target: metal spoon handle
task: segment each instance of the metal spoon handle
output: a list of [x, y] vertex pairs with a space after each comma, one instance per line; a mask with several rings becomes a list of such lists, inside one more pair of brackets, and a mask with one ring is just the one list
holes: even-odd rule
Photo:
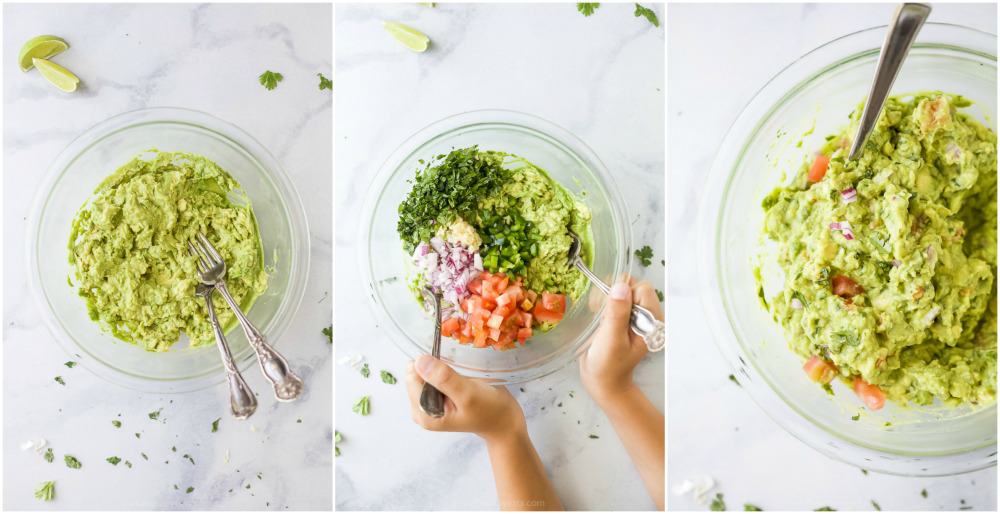
[[[444, 403], [445, 397], [436, 387], [429, 383], [425, 382], [422, 389], [419, 404], [421, 409], [428, 415], [435, 418], [443, 417], [445, 412]], [[431, 356], [436, 359], [440, 358], [441, 335], [441, 317], [440, 298], [438, 295], [431, 293], [433, 297], [433, 305], [435, 324]]]
[[231, 411], [233, 416], [238, 419], [246, 419], [254, 413], [257, 407], [256, 397], [250, 388], [246, 383], [234, 362], [232, 355], [215, 311], [210, 293], [204, 296], [209, 317], [223, 364], [226, 371], [230, 395]]
[[[630, 327], [633, 332], [642, 337], [647, 346], [647, 351], [654, 352], [663, 350], [665, 343], [665, 325], [654, 317], [650, 311], [639, 305], [633, 304], [630, 316]], [[574, 262], [575, 266], [597, 287], [607, 295], [610, 291], [610, 287], [587, 267], [578, 257]]]
[[267, 380], [272, 384], [276, 399], [280, 401], [292, 401], [299, 397], [304, 388], [302, 380], [291, 371], [285, 358], [270, 346], [264, 337], [245, 315], [238, 304], [229, 292], [223, 280], [216, 283], [216, 288], [221, 294], [239, 321], [258, 359], [259, 366]]
[[907, 55], [921, 28], [931, 12], [931, 6], [917, 3], [903, 3], [895, 12], [879, 57], [876, 73], [850, 150], [849, 159], [853, 160], [858, 157], [879, 117], [887, 97]]

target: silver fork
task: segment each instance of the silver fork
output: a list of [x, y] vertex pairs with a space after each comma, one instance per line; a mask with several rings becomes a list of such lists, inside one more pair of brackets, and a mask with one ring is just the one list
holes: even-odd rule
[[202, 281], [213, 286], [218, 290], [236, 316], [257, 356], [260, 367], [266, 379], [272, 384], [277, 401], [293, 401], [300, 395], [304, 387], [302, 380], [291, 371], [285, 359], [269, 345], [264, 337], [245, 315], [238, 304], [229, 292], [225, 284], [226, 265], [220, 254], [203, 234], [199, 233], [194, 242], [189, 242], [189, 248], [195, 251], [198, 257], [199, 274]]
[[[255, 395], [246, 383], [234, 362], [222, 329], [216, 315], [212, 299], [213, 286], [205, 283], [201, 283], [196, 286], [196, 295], [204, 298], [219, 350], [227, 376], [230, 393], [231, 412], [236, 419], [246, 419], [254, 413], [257, 407], [257, 401]], [[193, 256], [198, 256], [193, 248], [189, 248]]]

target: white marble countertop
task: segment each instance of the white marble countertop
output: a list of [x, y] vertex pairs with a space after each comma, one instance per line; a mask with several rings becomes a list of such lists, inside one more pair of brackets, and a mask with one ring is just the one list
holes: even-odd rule
[[[331, 509], [332, 505], [332, 351], [320, 330], [331, 322], [331, 179], [332, 99], [329, 91], [318, 91], [318, 72], [331, 77], [332, 15], [330, 5], [5, 4], [4, 8], [4, 170], [4, 475], [4, 509], [147, 510]], [[260, 409], [250, 420], [237, 421], [228, 416], [228, 398], [225, 386], [182, 395], [141, 394], [107, 383], [80, 367], [68, 369], [62, 364], [70, 359], [46, 328], [28, 287], [23, 242], [27, 240], [25, 219], [41, 178], [54, 158], [72, 139], [97, 122], [121, 112], [151, 106], [176, 106], [204, 111], [238, 125], [273, 152], [295, 184], [305, 204], [310, 225], [312, 273], [302, 306], [278, 346], [307, 381], [308, 395], [296, 403], [276, 406], [260, 373], [252, 368], [244, 375], [260, 397]], [[54, 59], [81, 77], [82, 89], [74, 94], [62, 94], [34, 72], [22, 74], [13, 56], [24, 41], [38, 34], [59, 34], [73, 46]], [[58, 459], [50, 465], [39, 455], [19, 448], [25, 440], [46, 438]], [[285, 80], [272, 92], [257, 84], [257, 75], [267, 68], [282, 72]], [[38, 483], [56, 480], [56, 500], [44, 504], [32, 496]], [[80, 471], [67, 468], [61, 460], [67, 452], [84, 462]], [[104, 462], [112, 454], [131, 462], [132, 468]], [[146, 413], [162, 408], [161, 423], [150, 420]], [[222, 417], [217, 434], [211, 432], [211, 421]], [[65, 387], [53, 381], [56, 375], [64, 377]], [[111, 425], [115, 418], [124, 422], [119, 430]]]
[[[799, 55], [839, 35], [886, 23], [894, 6], [888, 4], [790, 5], [671, 5], [668, 10], [669, 94], [669, 214], [669, 349], [668, 486], [672, 488], [685, 479], [706, 476], [714, 477], [731, 510], [741, 510], [745, 501], [769, 510], [810, 510], [827, 504], [841, 510], [871, 510], [873, 499], [885, 510], [958, 509], [965, 506], [980, 510], [996, 510], [996, 468], [949, 478], [909, 478], [861, 473], [857, 468], [828, 459], [781, 430], [743, 391], [726, 378], [731, 372], [712, 342], [698, 298], [695, 254], [698, 199], [716, 148], [739, 111], [765, 81]], [[936, 5], [931, 20], [959, 23], [996, 33], [996, 5]], [[669, 496], [670, 510], [706, 509], [690, 497]]]
[[[406, 357], [376, 328], [358, 275], [357, 248], [360, 205], [378, 165], [406, 138], [430, 122], [467, 110], [505, 108], [536, 114], [564, 127], [583, 139], [613, 170], [631, 211], [635, 245], [654, 247], [655, 264], [644, 269], [633, 263], [633, 272], [655, 283], [663, 284], [663, 74], [664, 31], [632, 15], [632, 5], [603, 5], [595, 15], [586, 19], [569, 4], [440, 4], [434, 9], [411, 4], [375, 6], [337, 4], [335, 33], [337, 53], [336, 110], [337, 291], [335, 341], [337, 355], [364, 354], [374, 374], [367, 380], [346, 366], [337, 366], [336, 427], [344, 436], [336, 466], [336, 505], [341, 510], [486, 510], [498, 505], [484, 445], [474, 435], [425, 432], [411, 421], [403, 383], [388, 387], [377, 378], [378, 370], [387, 369], [402, 378]], [[512, 389], [526, 412], [531, 436], [567, 509], [640, 510], [654, 507], [609, 423], [585, 393], [574, 364], [546, 378]], [[635, 372], [638, 384], [661, 410], [664, 405], [664, 359], [661, 353], [647, 358]], [[381, 20], [397, 20], [428, 33], [433, 45], [426, 54], [414, 54], [384, 32]], [[372, 414], [364, 418], [350, 411], [354, 401], [365, 393], [372, 396]]]

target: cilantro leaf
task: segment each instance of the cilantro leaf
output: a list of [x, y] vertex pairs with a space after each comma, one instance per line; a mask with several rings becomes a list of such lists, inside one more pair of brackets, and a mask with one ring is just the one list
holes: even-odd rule
[[68, 361], [64, 363], [65, 366], [69, 368], [72, 368], [77, 365], [77, 363], [73, 361]]
[[363, 416], [369, 415], [370, 411], [370, 397], [366, 395], [358, 399], [354, 404], [352, 408], [352, 411]]
[[655, 292], [660, 302], [663, 302], [665, 298], [663, 291], [659, 290], [660, 289], [655, 289]]
[[282, 74], [268, 70], [259, 75], [259, 82], [264, 88], [268, 90], [272, 90], [276, 88], [279, 82], [283, 80]]
[[710, 509], [712, 511], [726, 511], [726, 505], [722, 493], [716, 493], [715, 497], [711, 500]]
[[116, 456], [113, 456], [108, 458], [107, 457], [106, 461], [113, 465], [117, 466], [117, 464], [121, 462], [120, 458]]
[[218, 431], [218, 427], [221, 420], [221, 418], [218, 418], [212, 422], [211, 427], [212, 427], [210, 431], [214, 433]]
[[56, 382], [64, 386], [66, 385], [65, 381], [64, 380], [61, 376], [57, 376], [54, 378], [55, 382]]
[[637, 250], [635, 250], [634, 254], [639, 260], [643, 267], [647, 267], [651, 264], [653, 255], [653, 251], [651, 247], [646, 245], [641, 248]]
[[79, 469], [82, 467], [82, 463], [77, 459], [73, 456], [68, 454], [64, 456], [64, 461], [67, 467], [74, 469]]
[[599, 439], [599, 436], [595, 434], [589, 434], [588, 438], [589, 437], [591, 439]]
[[600, 7], [600, 3], [577, 3], [576, 6], [578, 11], [586, 17], [590, 16]]
[[761, 508], [753, 504], [746, 503], [745, 502], [743, 511], [764, 511]]
[[318, 85], [319, 90], [332, 90], [332, 80], [326, 77], [322, 73], [318, 73], [319, 81], [319, 87]]
[[132, 463], [130, 461], [126, 460], [125, 459], [124, 463], [128, 468], [132, 468]]
[[389, 372], [385, 370], [380, 370], [380, 374], [382, 382], [386, 384], [392, 385], [397, 383], [397, 379]]
[[641, 5], [637, 3], [635, 5], [634, 17], [639, 17], [641, 16], [646, 18], [650, 23], [659, 28], [659, 21], [656, 13], [652, 10]]
[[43, 457], [47, 462], [52, 463], [54, 459], [54, 454], [52, 448], [48, 448], [43, 456]]
[[322, 329], [322, 334], [326, 336], [329, 344], [332, 344], [333, 340], [333, 334], [332, 325], [328, 327]]
[[365, 378], [368, 378], [370, 375], [370, 369], [368, 363], [364, 363], [360, 370], [360, 374]]
[[155, 411], [148, 413], [148, 415], [149, 419], [154, 420], [158, 420], [161, 412], [162, 408]]
[[189, 494], [193, 492], [195, 490], [194, 487], [190, 486], [186, 489], [186, 493]]
[[34, 494], [35, 498], [44, 501], [51, 501], [55, 496], [55, 481], [46, 481], [39, 485], [39, 487], [35, 490]]
[[111, 423], [114, 427], [119, 428], [121, 428], [122, 424], [123, 423], [119, 420], [112, 420]]

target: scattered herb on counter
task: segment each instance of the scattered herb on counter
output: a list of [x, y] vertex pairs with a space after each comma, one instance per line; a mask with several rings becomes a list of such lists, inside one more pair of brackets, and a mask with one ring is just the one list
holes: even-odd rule
[[300, 418], [299, 417], [296, 421], [296, 423], [300, 424], [302, 423], [302, 419]]
[[590, 434], [589, 437], [591, 439], [599, 439], [599, 436], [595, 434]]
[[272, 90], [276, 88], [279, 82], [283, 80], [283, 75], [279, 73], [268, 70], [259, 75], [259, 82], [264, 88], [268, 90]]
[[658, 298], [661, 303], [663, 302], [665, 297], [663, 291], [659, 290], [660, 289], [655, 289], [655, 292]]
[[743, 511], [764, 511], [761, 508], [753, 504], [746, 503], [745, 502]]
[[190, 486], [186, 489], [186, 494], [190, 494], [191, 493], [195, 490], [194, 487]]
[[359, 370], [361, 375], [365, 378], [368, 378], [370, 375], [370, 369], [368, 363], [364, 363], [360, 370]]
[[574, 398], [575, 397], [574, 394], [575, 394], [574, 391], [570, 390], [568, 394], [570, 398]]
[[880, 511], [882, 510], [880, 505], [874, 500], [870, 500], [871, 502], [871, 504], [876, 511]]
[[68, 368], [72, 368], [76, 366], [78, 364], [74, 361], [68, 361], [63, 364]]
[[326, 77], [321, 73], [317, 73], [319, 80], [319, 87], [318, 85], [319, 90], [332, 90], [332, 80]]
[[652, 10], [641, 5], [637, 3], [635, 5], [634, 17], [644, 17], [652, 24], [656, 27], [659, 27], [659, 21], [656, 13]]
[[61, 376], [57, 376], [54, 378], [55, 382], [56, 382], [64, 386], [66, 385], [65, 381], [64, 380]]
[[370, 397], [366, 395], [357, 400], [352, 407], [352, 411], [359, 414], [363, 416], [367, 416], [370, 412]]
[[147, 455], [145, 453], [141, 452], [140, 454], [144, 459], [148, 461], [149, 459]]
[[183, 457], [184, 458], [190, 461], [192, 465], [195, 465], [195, 462], [193, 458], [188, 454], [184, 454]]
[[867, 476], [868, 474], [868, 470], [862, 468], [861, 471], [863, 474]]
[[640, 262], [643, 267], [647, 267], [652, 263], [653, 252], [651, 246], [646, 245], [641, 248], [635, 251], [634, 253], [636, 257]]
[[82, 467], [82, 463], [72, 455], [64, 455], [64, 461], [66, 466], [72, 469], [79, 469]]
[[923, 498], [927, 498], [928, 496], [927, 490], [925, 488], [923, 489], [922, 489], [920, 493]]
[[219, 424], [222, 418], [218, 418], [212, 422], [211, 427], [211, 432], [214, 433], [218, 431]]
[[661, 265], [664, 266], [665, 266], [665, 259], [661, 259]]
[[590, 16], [600, 7], [600, 3], [577, 3], [576, 6], [577, 10], [586, 17]]
[[158, 420], [162, 410], [162, 408], [161, 408], [148, 414], [149, 419], [154, 420]]
[[55, 496], [55, 481], [47, 481], [42, 483], [41, 483], [34, 493], [35, 498], [44, 501], [51, 501]]
[[342, 440], [343, 439], [341, 434], [339, 431], [335, 431], [335, 456], [340, 456], [340, 451], [339, 444]]
[[834, 396], [834, 391], [831, 384], [829, 383], [825, 383], [827, 384], [823, 384], [822, 388], [828, 395], [833, 396]]
[[112, 420], [111, 423], [115, 428], [121, 428], [122, 426], [122, 422], [119, 420]]
[[380, 370], [380, 374], [382, 382], [386, 384], [392, 385], [397, 383], [397, 379], [389, 372], [385, 370]]
[[322, 329], [322, 334], [326, 336], [329, 344], [332, 344], [333, 340], [333, 334], [332, 325], [330, 326]]
[[722, 493], [716, 493], [715, 497], [711, 500], [710, 509], [712, 511], [726, 511], [726, 505]]
[[137, 433], [134, 434], [137, 439], [140, 439], [141, 438], [141, 434], [137, 432]]
[[172, 446], [171, 449], [172, 452], [176, 452], [176, 447], [174, 446]]
[[823, 506], [813, 510], [816, 511], [835, 511], [837, 510], [833, 508], [828, 506]]
[[124, 462], [125, 467], [132, 468], [132, 463], [130, 461], [126, 460]]
[[54, 454], [52, 448], [48, 448], [44, 454], [43, 457], [47, 462], [52, 463], [54, 460]]
[[111, 464], [117, 466], [121, 461], [120, 457], [115, 456], [114, 456], [107, 458], [106, 461]]
[[733, 374], [729, 374], [731, 375], [728, 375], [728, 379], [738, 386], [742, 386], [741, 385], [737, 378]]
[[860, 413], [857, 413], [851, 417], [852, 421], [858, 421], [860, 418]]

